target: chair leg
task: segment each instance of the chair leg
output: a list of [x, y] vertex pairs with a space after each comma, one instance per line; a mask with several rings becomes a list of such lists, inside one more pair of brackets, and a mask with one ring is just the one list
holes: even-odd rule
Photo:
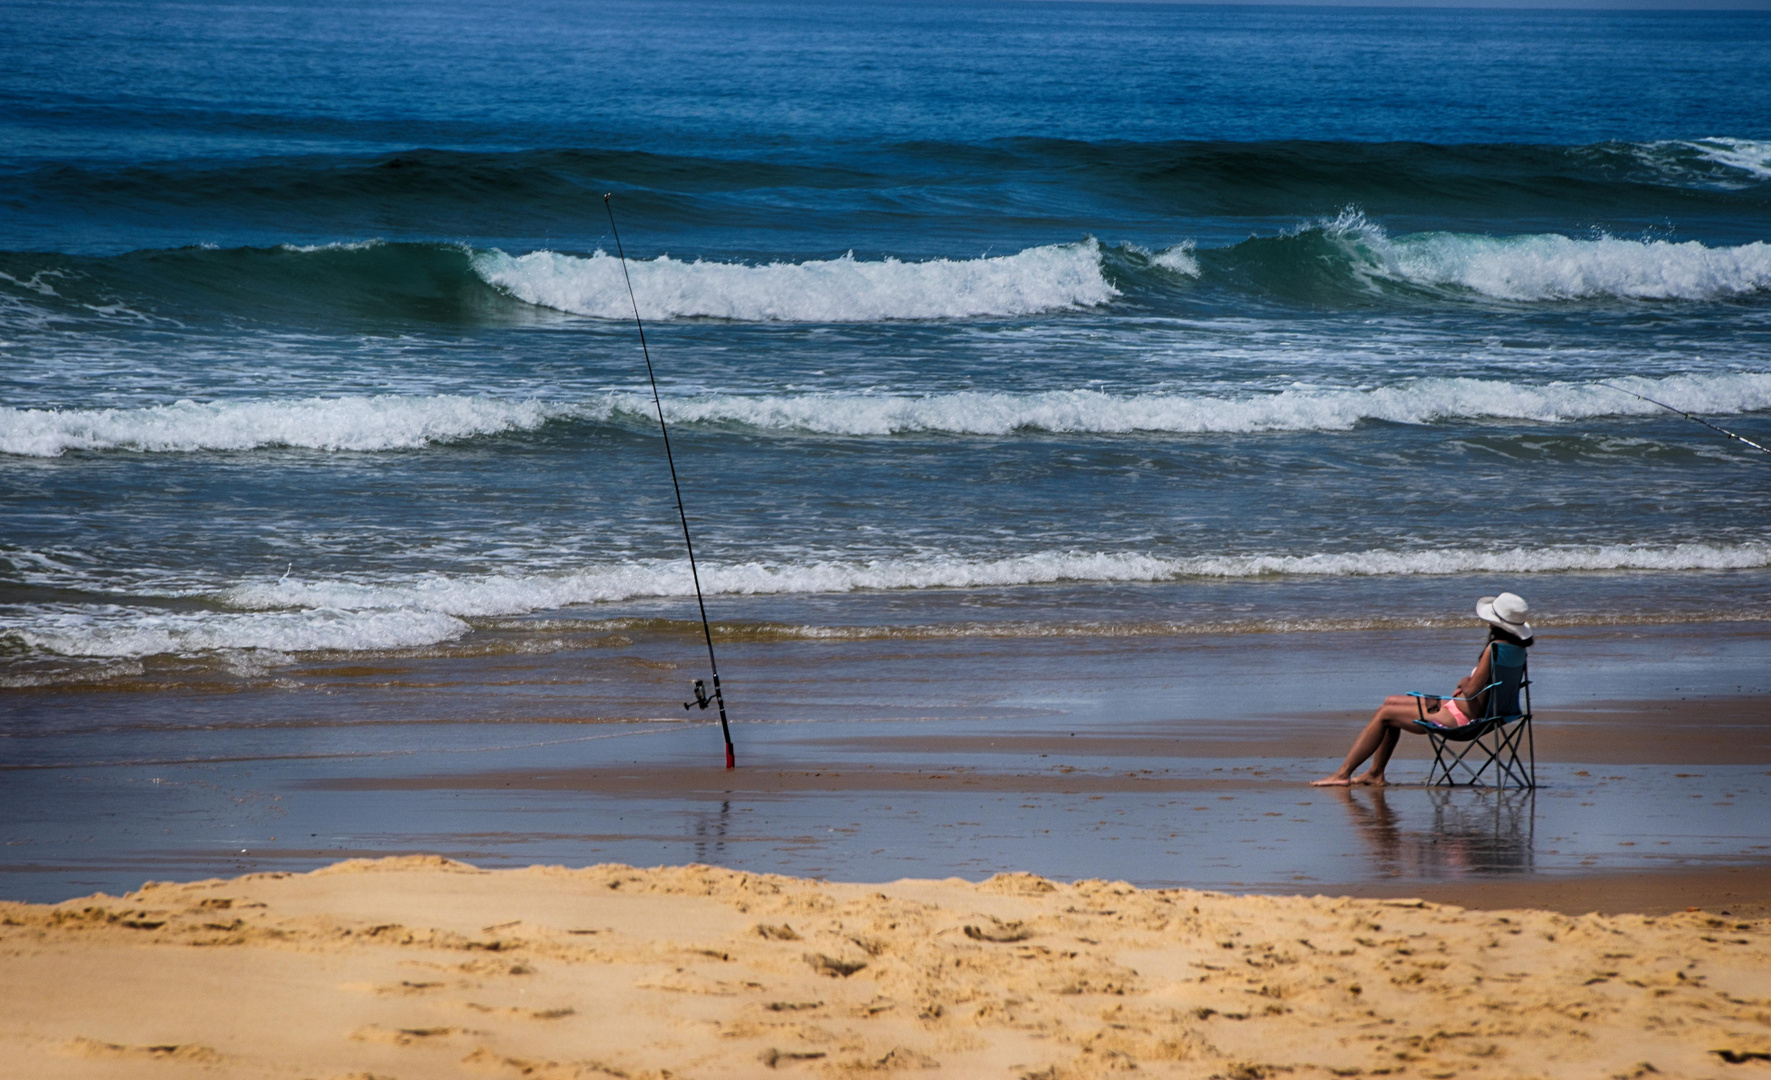
[[[1449, 783], [1464, 786], [1484, 786], [1483, 777], [1492, 766], [1495, 776], [1492, 786], [1499, 788], [1515, 785], [1523, 789], [1535, 787], [1534, 774], [1528, 773], [1518, 755], [1519, 739], [1526, 733], [1515, 727], [1510, 730], [1499, 728], [1469, 742], [1443, 767]], [[1455, 777], [1453, 771], [1460, 767], [1469, 779], [1461, 781]], [[1475, 754], [1474, 763], [1469, 759]]]
[[1456, 786], [1456, 781], [1454, 769], [1457, 758], [1454, 746], [1441, 736], [1437, 740], [1436, 754], [1440, 770], [1441, 782], [1444, 786]]
[[[1487, 767], [1485, 762], [1480, 769], [1470, 765], [1465, 759], [1478, 749], [1488, 752], [1488, 748], [1484, 744], [1482, 739], [1478, 738], [1465, 743], [1462, 749], [1456, 754], [1447, 770], [1448, 777], [1452, 767], [1461, 767], [1469, 776], [1469, 781], [1460, 783], [1464, 786], [1474, 786], [1479, 782], [1482, 771]], [[1451, 783], [1458, 785], [1460, 781], [1453, 779]]]
[[1495, 766], [1498, 780], [1500, 769], [1498, 762], [1500, 751], [1498, 740], [1492, 746], [1487, 740], [1494, 733], [1490, 733], [1472, 741], [1472, 748], [1478, 748], [1482, 750], [1485, 756], [1480, 766], [1474, 770], [1471, 780], [1471, 786], [1477, 785], [1483, 775], [1490, 766]]
[[[1429, 768], [1427, 786], [1484, 786], [1483, 777], [1492, 766], [1494, 773], [1493, 787], [1504, 789], [1512, 785], [1527, 790], [1536, 788], [1534, 742], [1528, 716], [1512, 727], [1501, 727], [1463, 744], [1461, 749], [1453, 750], [1449, 741], [1432, 731], [1427, 733], [1434, 752], [1434, 760]], [[1527, 753], [1523, 760], [1519, 753], [1522, 739]], [[1460, 779], [1459, 769], [1468, 779]]]
[[1440, 765], [1440, 782], [1449, 789], [1458, 787], [1458, 761], [1461, 756], [1458, 751], [1445, 737], [1439, 737], [1438, 742], [1438, 765]]
[[1535, 787], [1534, 780], [1529, 779], [1518, 753], [1520, 739], [1526, 733], [1516, 726], [1509, 730], [1503, 728], [1497, 730], [1494, 750], [1491, 757], [1496, 767], [1499, 786], [1505, 786], [1509, 781], [1523, 789]]
[[1482, 740], [1474, 738], [1463, 745], [1463, 751], [1458, 751], [1458, 767], [1462, 768], [1468, 778], [1463, 781], [1464, 788], [1472, 788], [1482, 777], [1482, 769], [1473, 767], [1468, 760], [1470, 755], [1482, 748]]
[[1505, 743], [1508, 755], [1508, 774], [1523, 790], [1535, 787], [1534, 775], [1527, 771], [1517, 752], [1521, 741], [1528, 733], [1528, 720], [1523, 720], [1506, 735]]
[[1515, 736], [1514, 743], [1514, 766], [1517, 771], [1521, 788], [1527, 789], [1535, 787], [1535, 782], [1525, 762], [1520, 760], [1517, 754], [1517, 750], [1520, 739]]
[[1511, 786], [1524, 787], [1524, 780], [1506, 758], [1497, 756], [1495, 763], [1496, 768], [1495, 787], [1503, 789]]
[[1504, 734], [1498, 730], [1492, 733], [1494, 740], [1492, 746], [1489, 751], [1488, 764], [1494, 766], [1495, 788], [1505, 788], [1510, 774], [1506, 759], [1507, 746]]
[[1435, 760], [1429, 771], [1428, 786], [1456, 786], [1456, 781], [1451, 768], [1458, 759], [1454, 757], [1451, 762], [1447, 763], [1446, 756], [1449, 747], [1447, 741], [1441, 736], [1429, 731], [1428, 736], [1435, 752]]
[[1442, 761], [1442, 740], [1430, 731], [1426, 734], [1430, 745], [1434, 751], [1434, 760], [1429, 765], [1429, 772], [1425, 782], [1428, 787], [1437, 786], [1437, 779]]

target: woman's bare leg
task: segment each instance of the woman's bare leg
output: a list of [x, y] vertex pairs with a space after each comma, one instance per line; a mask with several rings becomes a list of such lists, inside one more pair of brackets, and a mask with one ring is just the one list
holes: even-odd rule
[[1371, 757], [1370, 765], [1364, 774], [1353, 778], [1353, 782], [1357, 784], [1386, 785], [1385, 769], [1399, 741], [1401, 729], [1395, 726], [1386, 726], [1383, 739]]
[[1313, 786], [1347, 786], [1352, 784], [1353, 771], [1374, 753], [1385, 737], [1387, 728], [1381, 708], [1355, 740], [1341, 768], [1329, 776], [1314, 782]]
[[[1402, 730], [1420, 733], [1425, 731], [1416, 721], [1418, 715], [1416, 699], [1405, 695], [1394, 695], [1387, 699], [1356, 739], [1340, 769], [1329, 776], [1314, 782], [1313, 786], [1346, 786], [1354, 784], [1385, 784], [1384, 771]], [[1372, 762], [1371, 770], [1356, 779], [1353, 772], [1369, 758]]]

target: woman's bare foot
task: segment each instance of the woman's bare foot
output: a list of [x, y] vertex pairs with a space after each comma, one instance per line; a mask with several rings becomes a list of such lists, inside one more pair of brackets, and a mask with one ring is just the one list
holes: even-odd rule
[[1350, 786], [1355, 782], [1349, 778], [1333, 775], [1316, 781], [1312, 781], [1310, 786], [1327, 787], [1345, 787]]
[[1365, 786], [1387, 786], [1387, 780], [1383, 775], [1379, 774], [1366, 773], [1366, 774], [1352, 778], [1350, 783]]

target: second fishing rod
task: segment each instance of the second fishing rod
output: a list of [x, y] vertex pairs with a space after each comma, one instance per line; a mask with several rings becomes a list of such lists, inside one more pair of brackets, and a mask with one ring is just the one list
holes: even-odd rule
[[735, 769], [735, 756], [713, 643], [680, 484], [675, 466], [654, 369], [650, 357], [643, 326], [612, 207], [612, 192], [603, 196], [612, 235], [632, 308], [653, 397], [676, 500], [711, 668], [713, 695], [709, 698], [702, 680], [695, 680], [693, 686], [695, 701], [684, 705], [685, 709], [696, 706], [703, 710], [716, 703], [725, 745], [726, 769]]

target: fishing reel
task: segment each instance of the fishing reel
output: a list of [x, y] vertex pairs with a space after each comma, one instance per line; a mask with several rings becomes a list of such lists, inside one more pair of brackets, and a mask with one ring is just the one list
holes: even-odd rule
[[707, 693], [704, 680], [700, 679], [694, 679], [692, 688], [695, 698], [694, 702], [685, 702], [683, 706], [686, 711], [697, 705], [702, 711], [708, 708], [712, 701]]

